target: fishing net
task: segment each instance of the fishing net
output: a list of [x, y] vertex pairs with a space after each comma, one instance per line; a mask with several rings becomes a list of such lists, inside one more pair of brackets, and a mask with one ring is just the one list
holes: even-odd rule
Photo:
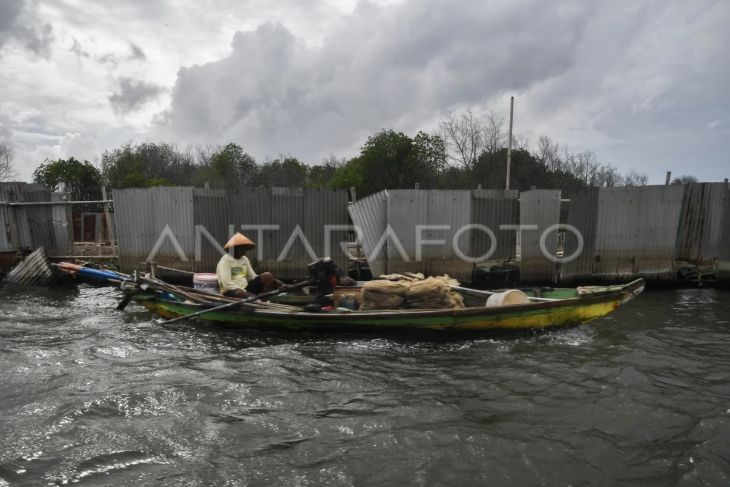
[[363, 286], [361, 309], [366, 310], [389, 309], [453, 309], [464, 307], [463, 298], [459, 293], [453, 290], [450, 286], [459, 286], [458, 282], [447, 275], [425, 278], [421, 275], [408, 274], [408, 275], [392, 274], [387, 276], [381, 276], [381, 279], [370, 281]]

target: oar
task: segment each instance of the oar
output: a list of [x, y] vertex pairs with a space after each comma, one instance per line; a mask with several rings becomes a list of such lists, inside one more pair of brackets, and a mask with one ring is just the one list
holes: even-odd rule
[[[452, 284], [451, 288], [457, 291], [467, 294], [471, 294], [475, 296], [484, 297], [488, 297], [497, 293], [494, 292], [477, 290], [463, 287], [459, 286], [453, 286]], [[528, 300], [539, 301], [558, 301], [558, 299], [533, 297], [528, 296]]]
[[262, 298], [273, 296], [289, 290], [301, 288], [311, 284], [310, 280], [287, 286], [283, 286], [275, 290], [245, 299], [236, 301], [186, 315], [175, 318], [166, 322], [167, 324], [172, 323], [190, 318], [197, 317], [212, 312], [218, 311], [253, 302]]

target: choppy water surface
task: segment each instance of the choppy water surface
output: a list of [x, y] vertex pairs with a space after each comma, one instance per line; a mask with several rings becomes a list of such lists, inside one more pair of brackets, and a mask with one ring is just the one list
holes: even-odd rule
[[136, 305], [123, 314], [113, 310], [119, 297], [115, 290], [83, 288], [76, 291], [3, 292], [0, 309], [0, 487], [11, 485], [369, 485], [730, 485], [730, 292], [711, 289], [649, 292], [611, 316], [585, 326], [531, 336], [441, 341], [398, 338], [270, 335], [226, 331], [205, 325], [163, 325]]

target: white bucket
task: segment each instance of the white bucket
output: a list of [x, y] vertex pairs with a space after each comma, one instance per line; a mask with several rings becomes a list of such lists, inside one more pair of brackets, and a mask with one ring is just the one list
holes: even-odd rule
[[498, 293], [493, 294], [487, 299], [486, 306], [488, 307], [507, 306], [525, 304], [529, 303], [529, 297], [523, 292], [516, 289], [511, 289]]
[[218, 294], [219, 290], [217, 275], [212, 273], [195, 273], [193, 279], [193, 285], [194, 289], [207, 293], [212, 294]]

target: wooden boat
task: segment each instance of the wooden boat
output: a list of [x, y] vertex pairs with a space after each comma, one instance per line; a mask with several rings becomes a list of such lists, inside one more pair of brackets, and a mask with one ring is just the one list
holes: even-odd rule
[[[615, 286], [595, 286], [572, 289], [524, 290], [529, 296], [541, 299], [527, 304], [493, 307], [482, 306], [453, 309], [422, 310], [416, 309], [354, 311], [307, 312], [303, 310], [284, 310], [260, 308], [233, 308], [205, 313], [198, 319], [239, 327], [278, 331], [327, 331], [331, 332], [348, 331], [359, 332], [404, 331], [468, 331], [542, 329], [553, 327], [577, 325], [605, 315], [631, 300], [643, 291], [645, 283], [642, 278], [626, 284]], [[197, 303], [181, 299], [167, 292], [154, 291], [136, 294], [133, 299], [154, 313], [167, 319], [178, 318], [218, 306], [221, 302]]]

